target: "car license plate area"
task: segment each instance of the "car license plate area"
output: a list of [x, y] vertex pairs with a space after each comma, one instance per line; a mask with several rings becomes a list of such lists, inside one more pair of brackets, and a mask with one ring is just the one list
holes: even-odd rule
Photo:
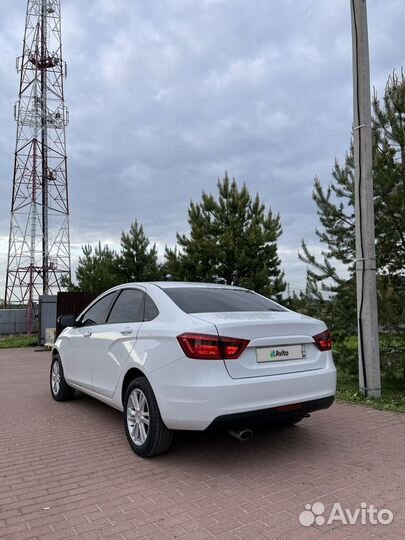
[[268, 347], [258, 348], [256, 350], [256, 358], [258, 363], [264, 363], [284, 361], [306, 359], [305, 349], [304, 345], [298, 344], [300, 345], [281, 345]]

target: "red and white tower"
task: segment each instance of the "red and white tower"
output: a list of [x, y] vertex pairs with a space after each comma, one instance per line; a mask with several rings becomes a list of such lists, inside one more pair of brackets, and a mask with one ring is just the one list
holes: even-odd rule
[[70, 257], [69, 216], [65, 127], [68, 122], [68, 112], [64, 102], [64, 80], [66, 76], [66, 65], [62, 56], [60, 0], [28, 0], [22, 57], [17, 58], [17, 70], [20, 74], [19, 96], [15, 108], [15, 119], [17, 123], [17, 131], [12, 198], [8, 261], [6, 281], [5, 302], [7, 306], [18, 304], [26, 305], [30, 328], [32, 323], [33, 305], [40, 294], [52, 294], [60, 290], [62, 276], [70, 277]]

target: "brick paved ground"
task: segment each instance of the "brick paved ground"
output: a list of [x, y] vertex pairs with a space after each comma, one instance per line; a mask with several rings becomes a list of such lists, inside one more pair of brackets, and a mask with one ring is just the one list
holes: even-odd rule
[[[82, 396], [70, 403], [56, 403], [51, 399], [48, 388], [49, 353], [37, 353], [26, 350], [0, 350], [0, 537], [10, 540], [34, 539], [49, 540], [73, 538], [83, 540], [106, 538], [114, 540], [202, 540], [214, 538], [224, 540], [317, 540], [371, 539], [398, 540], [404, 537], [404, 416], [338, 403], [327, 411], [318, 412], [297, 427], [260, 432], [250, 441], [241, 443], [224, 434], [181, 434], [171, 454], [144, 461], [130, 451], [125, 438], [120, 413], [92, 399]], [[392, 510], [395, 516], [392, 525], [344, 525], [339, 523], [305, 527], [299, 524], [298, 517], [306, 503], [323, 502], [328, 512], [334, 502], [354, 511], [362, 501]]]

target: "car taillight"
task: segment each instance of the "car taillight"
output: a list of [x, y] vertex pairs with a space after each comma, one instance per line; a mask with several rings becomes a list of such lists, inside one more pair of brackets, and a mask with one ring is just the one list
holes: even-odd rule
[[187, 357], [194, 359], [216, 360], [225, 359], [238, 359], [247, 346], [250, 340], [210, 335], [189, 333], [185, 333], [177, 337], [177, 338], [182, 349]]
[[331, 350], [332, 348], [332, 343], [330, 331], [328, 329], [314, 336], [313, 337], [314, 340], [316, 345], [320, 351], [324, 351]]

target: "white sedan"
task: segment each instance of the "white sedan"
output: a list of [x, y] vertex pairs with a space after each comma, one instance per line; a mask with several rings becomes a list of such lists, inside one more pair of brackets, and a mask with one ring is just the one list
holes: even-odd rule
[[249, 433], [246, 429], [259, 420], [294, 424], [313, 411], [329, 407], [333, 403], [336, 387], [336, 372], [332, 357], [330, 333], [323, 322], [291, 311], [269, 299], [244, 288], [207, 283], [155, 282], [120, 285], [100, 295], [76, 318], [71, 315], [63, 315], [59, 320], [65, 328], [56, 341], [52, 354], [50, 381], [52, 396], [57, 401], [71, 400], [76, 389], [96, 398], [123, 412], [126, 434], [130, 445], [136, 454], [145, 457], [156, 455], [168, 450], [172, 442], [173, 430], [203, 430], [216, 425], [229, 425], [241, 439]]

